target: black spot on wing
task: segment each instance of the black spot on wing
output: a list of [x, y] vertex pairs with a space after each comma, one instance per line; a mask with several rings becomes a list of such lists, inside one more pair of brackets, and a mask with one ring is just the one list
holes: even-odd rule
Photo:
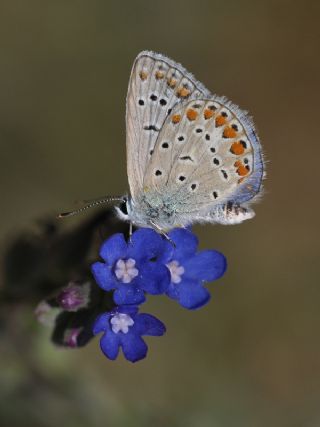
[[193, 159], [188, 155], [184, 156], [182, 156], [178, 159], [183, 160], [185, 161], [188, 160], [192, 162], [193, 162]]
[[144, 128], [142, 129], [147, 130], [152, 130], [158, 132], [161, 130], [156, 127], [157, 126], [151, 125], [147, 125], [149, 126], [144, 126]]

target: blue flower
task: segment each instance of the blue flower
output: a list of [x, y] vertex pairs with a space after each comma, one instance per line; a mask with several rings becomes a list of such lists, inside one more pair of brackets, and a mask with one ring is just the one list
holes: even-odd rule
[[162, 262], [165, 262], [171, 274], [171, 282], [166, 292], [169, 297], [178, 301], [180, 305], [188, 309], [196, 309], [202, 306], [208, 302], [210, 298], [210, 294], [207, 289], [203, 286], [205, 281], [212, 281], [221, 277], [226, 272], [226, 259], [224, 255], [214, 250], [206, 250], [196, 253], [198, 242], [198, 238], [190, 231], [182, 228], [178, 228], [171, 231], [169, 234], [170, 239], [174, 242], [175, 248], [171, 252], [168, 250], [163, 252]]
[[152, 315], [143, 313], [138, 314], [138, 306], [120, 306], [115, 308], [110, 312], [102, 313], [96, 320], [93, 329], [93, 333], [96, 334], [103, 332], [100, 342], [101, 349], [106, 356], [112, 360], [116, 359], [118, 355], [121, 346], [126, 359], [132, 362], [135, 362], [142, 359], [146, 356], [148, 348], [142, 337], [146, 335], [153, 336], [160, 336], [164, 334], [166, 330], [164, 324]]
[[168, 251], [167, 246], [167, 242], [157, 233], [151, 229], [138, 229], [132, 236], [128, 244], [125, 240], [123, 234], [116, 234], [104, 242], [100, 250], [100, 255], [105, 262], [97, 262], [92, 265], [92, 271], [97, 284], [103, 289], [107, 291], [114, 290], [113, 300], [117, 305], [134, 304], [139, 304], [145, 301], [144, 291], [154, 295], [164, 293], [167, 289], [170, 282], [170, 273], [164, 264], [158, 260], [158, 257], [163, 256], [164, 251]]

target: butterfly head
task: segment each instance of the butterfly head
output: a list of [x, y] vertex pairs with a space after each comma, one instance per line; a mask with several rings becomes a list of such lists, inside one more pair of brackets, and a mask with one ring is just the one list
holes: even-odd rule
[[124, 195], [123, 200], [118, 206], [115, 206], [116, 211], [119, 218], [125, 221], [130, 221], [131, 214], [132, 208], [131, 203], [132, 205], [132, 200], [130, 196], [125, 196]]

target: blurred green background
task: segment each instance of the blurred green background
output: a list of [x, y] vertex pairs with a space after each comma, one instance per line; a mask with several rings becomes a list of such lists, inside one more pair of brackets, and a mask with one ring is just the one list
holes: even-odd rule
[[[107, 194], [123, 194], [127, 189], [125, 154], [125, 100], [130, 69], [135, 56], [144, 48], [161, 52], [181, 63], [215, 93], [226, 96], [253, 114], [268, 160], [265, 197], [256, 207], [257, 217], [239, 226], [196, 226], [202, 247], [216, 247], [228, 256], [229, 268], [226, 276], [211, 286], [212, 302], [200, 311], [188, 312], [166, 298], [149, 298], [145, 310], [153, 313], [166, 323], [168, 331], [164, 338], [149, 338], [149, 354], [146, 360], [133, 365], [121, 359], [110, 363], [100, 352], [97, 339], [81, 350], [60, 350], [49, 344], [49, 331], [36, 324], [31, 307], [17, 307], [14, 322], [0, 344], [0, 425], [12, 427], [91, 426], [249, 427], [316, 427], [320, 425], [320, 346], [318, 332], [320, 324], [319, 251], [319, 106], [320, 73], [319, 40], [320, 4], [317, 0], [293, 1], [286, 0], [168, 1], [0, 0], [0, 140], [1, 242], [6, 246], [14, 232], [31, 226], [37, 218], [70, 208], [73, 200], [91, 198]], [[67, 228], [78, 223], [79, 217], [68, 221]]]

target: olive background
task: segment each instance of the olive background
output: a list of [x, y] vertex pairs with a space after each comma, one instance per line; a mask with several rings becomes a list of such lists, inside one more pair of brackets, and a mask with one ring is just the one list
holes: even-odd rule
[[[6, 248], [15, 232], [32, 227], [38, 219], [73, 207], [73, 201], [111, 194], [124, 194], [128, 189], [125, 158], [125, 100], [130, 69], [136, 54], [145, 49], [163, 53], [181, 63], [213, 92], [226, 96], [253, 115], [267, 160], [267, 176], [264, 197], [255, 207], [257, 217], [238, 226], [195, 226], [202, 248], [215, 248], [227, 255], [229, 267], [225, 277], [209, 285], [213, 300], [201, 310], [189, 312], [165, 297], [150, 297], [143, 310], [159, 317], [167, 325], [167, 334], [161, 338], [150, 337], [148, 358], [133, 365], [120, 357], [115, 363], [104, 359], [96, 339], [81, 350], [60, 350], [49, 342], [50, 331], [35, 322], [32, 306], [15, 306], [15, 320], [0, 344], [0, 424], [9, 427], [97, 426], [244, 427], [315, 427], [320, 425], [320, 378], [319, 198], [319, 35], [320, 3], [316, 1], [263, 0], [195, 1], [20, 0], [0, 0], [0, 140], [1, 248]], [[71, 228], [84, 218], [69, 219], [63, 226]]]

